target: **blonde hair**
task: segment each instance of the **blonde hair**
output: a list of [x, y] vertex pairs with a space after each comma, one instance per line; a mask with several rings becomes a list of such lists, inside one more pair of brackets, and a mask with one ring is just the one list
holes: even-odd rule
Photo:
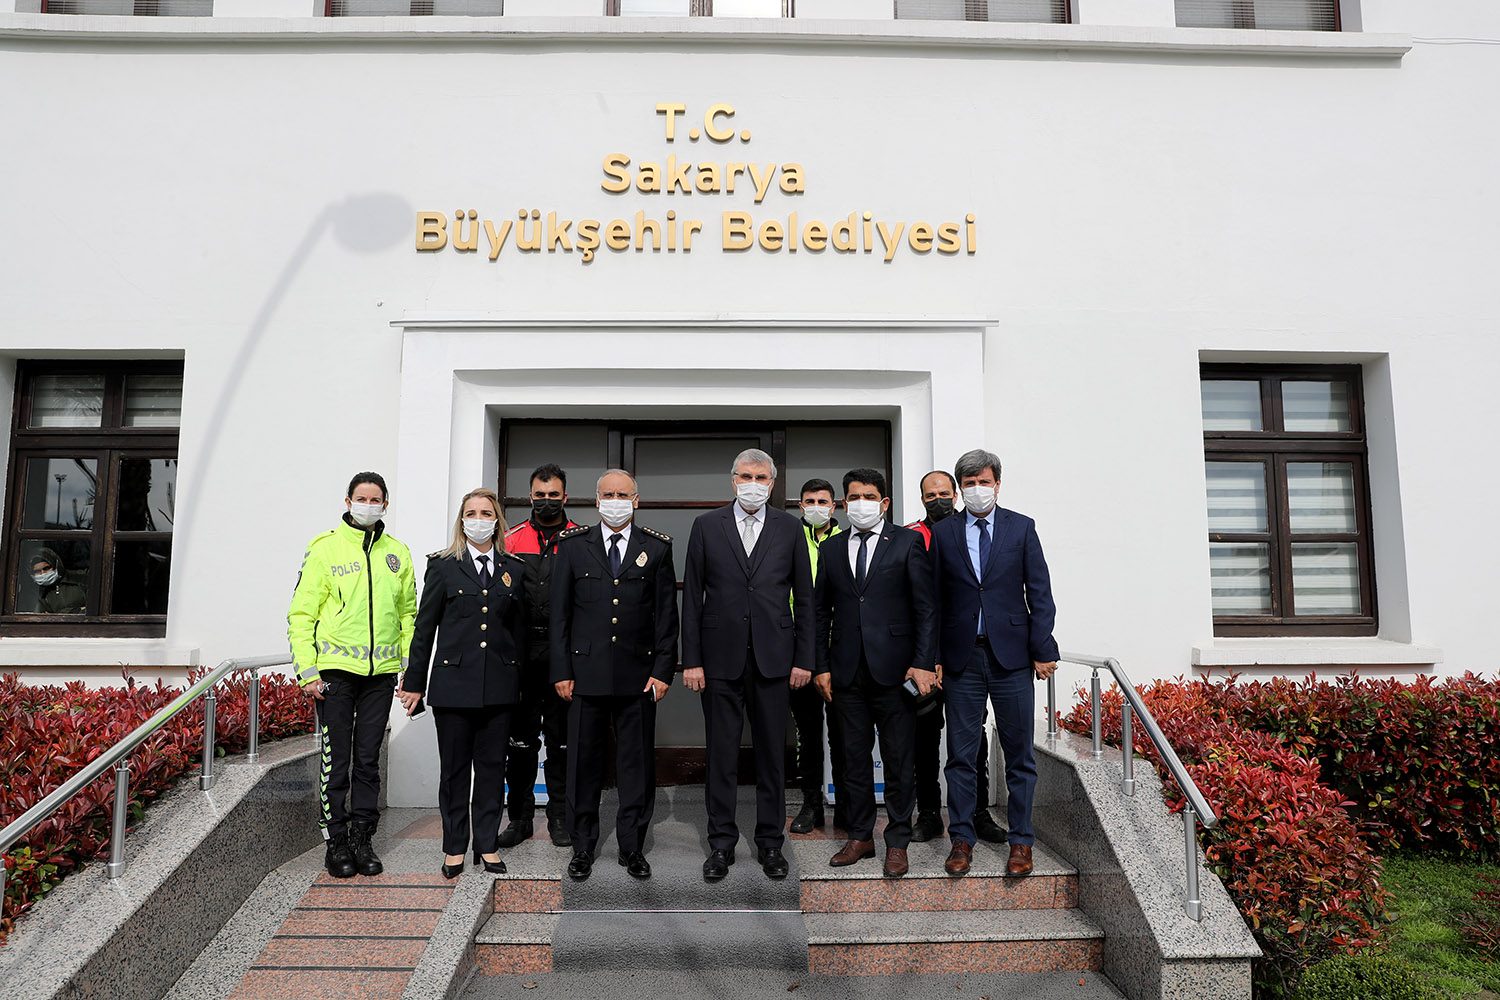
[[480, 487], [469, 491], [461, 499], [455, 519], [451, 544], [436, 555], [457, 560], [464, 558], [469, 543], [463, 529], [463, 513], [470, 499], [477, 497], [488, 499], [496, 515], [496, 530], [493, 540], [497, 553], [506, 551], [504, 537], [508, 529], [497, 494], [489, 488]]

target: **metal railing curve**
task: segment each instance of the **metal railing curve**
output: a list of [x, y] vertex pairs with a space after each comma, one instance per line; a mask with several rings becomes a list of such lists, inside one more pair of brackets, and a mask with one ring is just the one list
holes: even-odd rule
[[[1218, 817], [1188, 773], [1133, 684], [1115, 658], [1060, 652], [1060, 661], [1092, 668], [1090, 703], [1092, 724], [1092, 758], [1103, 759], [1101, 687], [1100, 669], [1108, 669], [1122, 693], [1122, 793], [1132, 797], [1135, 791], [1133, 718], [1137, 717], [1187, 800], [1183, 809], [1186, 859], [1186, 895], [1184, 907], [1187, 916], [1194, 920], [1202, 920], [1202, 905], [1199, 887], [1197, 828], [1199, 822], [1208, 830], [1218, 825]], [[1050, 742], [1058, 738], [1056, 691], [1056, 671], [1047, 680], [1048, 712], [1047, 736]]]
[[[247, 763], [259, 762], [259, 669], [291, 663], [290, 654], [226, 659], [120, 741], [109, 748], [0, 831], [0, 854], [4, 853], [65, 804], [113, 767], [116, 777], [113, 808], [110, 861], [106, 865], [109, 878], [117, 879], [125, 873], [124, 841], [128, 815], [130, 766], [129, 757], [139, 746], [163, 728], [173, 718], [202, 698], [204, 705], [203, 754], [199, 783], [200, 790], [212, 789], [217, 779], [214, 772], [216, 699], [214, 687], [231, 673], [250, 670]], [[0, 867], [0, 894], [7, 877]]]

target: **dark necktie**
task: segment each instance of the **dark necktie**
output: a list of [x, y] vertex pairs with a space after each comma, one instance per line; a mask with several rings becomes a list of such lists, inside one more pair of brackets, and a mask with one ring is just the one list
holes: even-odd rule
[[867, 568], [867, 544], [873, 532], [864, 531], [856, 533], [859, 540], [859, 550], [857, 554], [855, 575], [857, 585], [862, 589], [865, 583]]
[[620, 572], [622, 558], [619, 546], [622, 537], [622, 533], [613, 533], [610, 537], [611, 544], [609, 552], [611, 572], [613, 576], [618, 577]]
[[482, 588], [487, 589], [490, 584], [489, 555], [478, 555], [479, 567], [479, 578]]
[[980, 533], [978, 549], [980, 563], [978, 575], [982, 578], [990, 556], [991, 541], [988, 531], [989, 527], [986, 518], [978, 518], [976, 523]]

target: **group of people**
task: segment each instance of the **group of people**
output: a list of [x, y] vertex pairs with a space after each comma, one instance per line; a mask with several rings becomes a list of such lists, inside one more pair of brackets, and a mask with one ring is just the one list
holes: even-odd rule
[[[461, 498], [448, 547], [429, 556], [419, 603], [410, 551], [383, 530], [389, 494], [379, 474], [361, 472], [350, 482], [342, 524], [309, 543], [288, 617], [296, 677], [314, 702], [323, 748], [320, 790], [328, 872], [339, 878], [383, 870], [371, 843], [378, 819], [379, 750], [393, 695], [411, 716], [432, 709], [437, 736], [445, 877], [457, 877], [472, 858], [488, 872], [505, 872], [499, 851], [532, 836], [538, 751], [546, 738], [547, 829], [553, 843], [572, 848], [568, 877], [589, 879], [601, 837], [599, 805], [611, 732], [619, 797], [615, 828], [619, 864], [637, 879], [652, 876], [645, 848], [655, 800], [655, 715], [681, 664], [683, 686], [700, 695], [706, 732], [707, 882], [727, 876], [740, 839], [735, 807], [742, 731], [749, 720], [756, 769], [755, 860], [770, 879], [787, 877], [785, 749], [788, 716], [795, 718], [802, 806], [789, 829], [804, 833], [823, 823], [822, 730], [826, 715], [835, 776], [835, 823], [849, 835], [829, 864], [842, 867], [876, 856], [873, 748], [879, 739], [885, 787], [884, 875], [906, 875], [908, 843], [942, 834], [936, 752], [947, 715], [948, 874], [968, 872], [976, 838], [1010, 842], [1009, 874], [1031, 871], [1034, 683], [1055, 670], [1054, 605], [1045, 561], [1032, 519], [997, 506], [1001, 467], [997, 456], [979, 449], [921, 480], [926, 519], [904, 528], [891, 523], [889, 482], [878, 469], [852, 469], [843, 478], [840, 498], [824, 479], [803, 484], [798, 517], [769, 505], [778, 472], [770, 454], [749, 448], [731, 463], [730, 502], [695, 519], [688, 539], [680, 621], [671, 537], [635, 521], [640, 492], [630, 473], [612, 468], [596, 482], [597, 525], [577, 526], [566, 516], [567, 475], [554, 464], [538, 467], [531, 479], [532, 516], [507, 532], [496, 493], [480, 487]], [[1005, 764], [1008, 832], [984, 808], [982, 734], [987, 702], [993, 705]], [[832, 515], [842, 505], [848, 529]]]

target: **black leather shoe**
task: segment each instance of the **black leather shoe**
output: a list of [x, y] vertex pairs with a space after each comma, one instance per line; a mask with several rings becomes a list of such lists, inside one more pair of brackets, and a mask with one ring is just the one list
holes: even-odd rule
[[912, 842], [926, 842], [941, 836], [943, 832], [943, 825], [940, 815], [933, 813], [921, 813], [913, 824], [911, 838]]
[[506, 849], [515, 847], [519, 843], [532, 837], [533, 833], [533, 826], [530, 820], [511, 821], [499, 835], [497, 842], [498, 847]]
[[492, 874], [503, 874], [507, 872], [507, 868], [502, 858], [495, 861], [489, 861], [484, 859], [480, 850], [475, 849], [474, 854], [474, 861], [476, 865], [482, 865], [486, 872]]
[[585, 851], [576, 851], [567, 866], [567, 875], [574, 881], [583, 881], [588, 879], [592, 873], [593, 860], [592, 853]]
[[1006, 830], [997, 823], [987, 807], [981, 807], [976, 810], [974, 821], [976, 834], [980, 840], [991, 843], [1005, 843], [1008, 839]]
[[735, 861], [733, 850], [722, 850], [714, 849], [703, 864], [703, 878], [709, 882], [715, 882], [723, 879], [728, 873], [729, 868]]
[[465, 865], [462, 860], [457, 864], [448, 864], [445, 860], [441, 865], [441, 874], [448, 879], [454, 879], [461, 875], [465, 869]]
[[789, 863], [779, 848], [763, 848], [758, 851], [758, 860], [762, 867], [764, 872], [769, 878], [778, 880], [786, 877], [789, 871]]
[[651, 868], [643, 852], [639, 851], [634, 851], [626, 853], [621, 853], [618, 860], [620, 865], [627, 868], [628, 874], [638, 879], [649, 879], [651, 875]]
[[809, 798], [791, 823], [789, 829], [792, 834], [805, 834], [810, 832], [815, 828], [822, 828], [825, 824], [825, 810], [823, 804]]
[[325, 868], [331, 876], [342, 879], [351, 878], [357, 874], [357, 869], [348, 845], [347, 834], [341, 834], [328, 838], [325, 854]]
[[373, 824], [356, 821], [349, 824], [348, 845], [355, 867], [359, 874], [366, 876], [375, 876], [383, 873], [383, 865], [373, 849], [371, 842], [375, 829]]
[[563, 818], [559, 817], [555, 818], [549, 816], [548, 823], [548, 831], [550, 839], [555, 846], [568, 847], [572, 845], [572, 839]]

